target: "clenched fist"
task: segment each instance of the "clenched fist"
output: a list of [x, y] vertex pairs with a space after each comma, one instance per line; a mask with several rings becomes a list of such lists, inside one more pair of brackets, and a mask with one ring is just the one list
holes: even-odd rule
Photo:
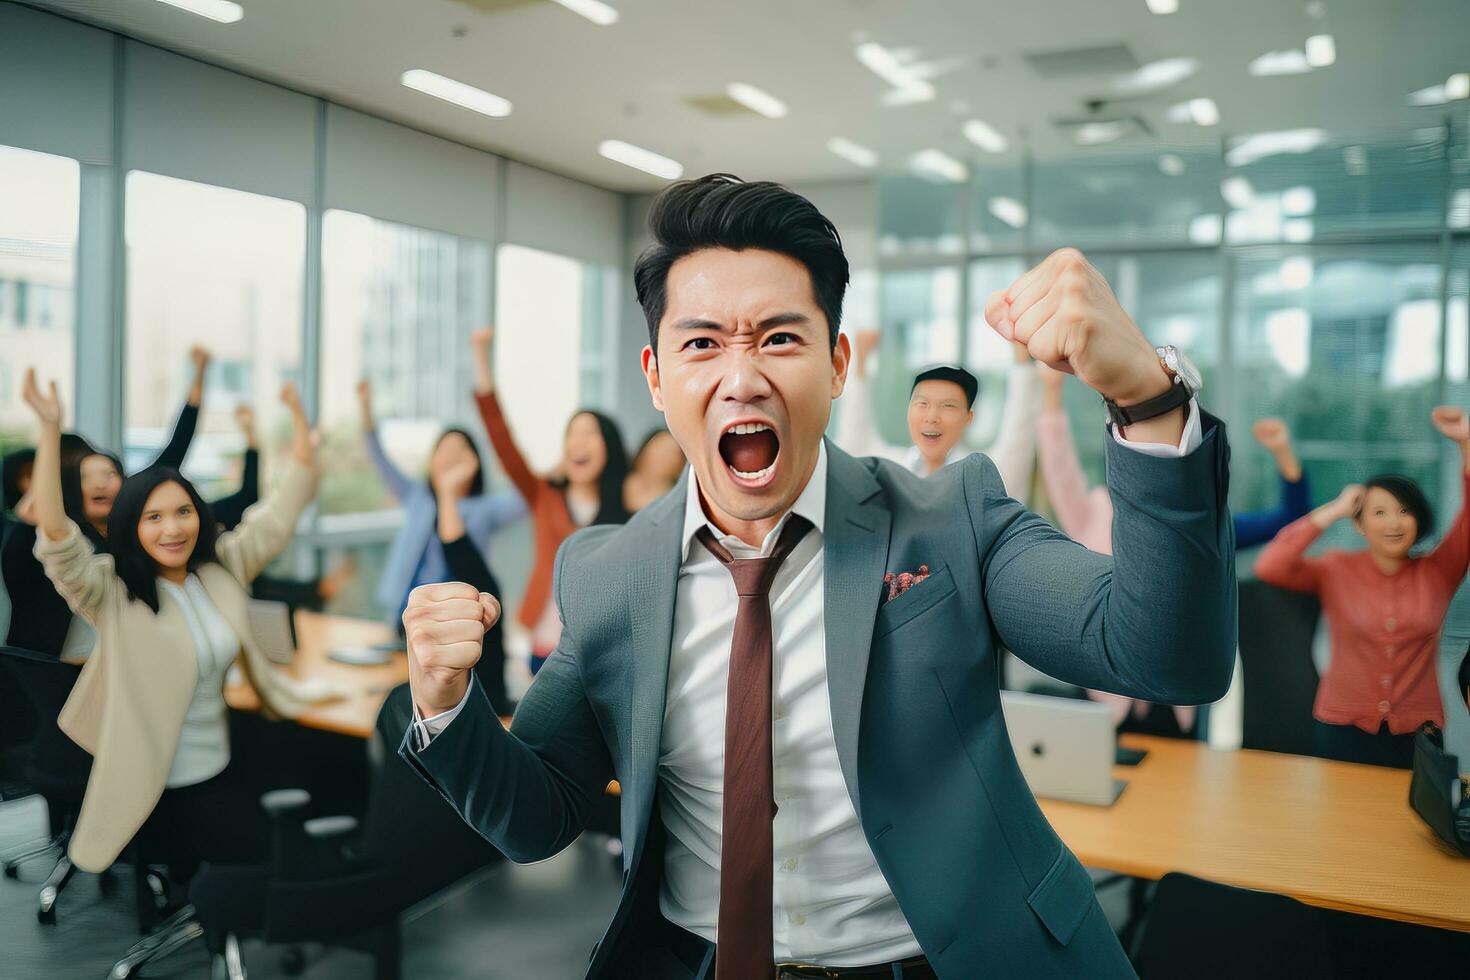
[[483, 636], [498, 620], [502, 609], [495, 598], [463, 583], [443, 583], [419, 586], [411, 592], [403, 617], [407, 647], [410, 681], [414, 704], [424, 719], [458, 706], [468, 688], [471, 670], [481, 657]]
[[1163, 369], [1154, 348], [1120, 306], [1103, 276], [1074, 248], [1059, 249], [1008, 287], [991, 295], [984, 310], [987, 321], [1004, 339], [1024, 345], [1031, 357], [1058, 370], [1071, 373], [1099, 393], [1121, 405], [1134, 405], [1167, 391], [1172, 381]]

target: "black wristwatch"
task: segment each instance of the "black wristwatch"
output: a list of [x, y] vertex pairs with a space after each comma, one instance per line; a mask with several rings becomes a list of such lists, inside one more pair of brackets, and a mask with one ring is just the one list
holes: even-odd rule
[[1121, 428], [1158, 417], [1188, 403], [1202, 389], [1202, 379], [1198, 371], [1190, 361], [1173, 346], [1162, 346], [1155, 349], [1166, 372], [1172, 377], [1174, 384], [1163, 394], [1131, 406], [1121, 406], [1109, 399], [1103, 400], [1112, 421]]

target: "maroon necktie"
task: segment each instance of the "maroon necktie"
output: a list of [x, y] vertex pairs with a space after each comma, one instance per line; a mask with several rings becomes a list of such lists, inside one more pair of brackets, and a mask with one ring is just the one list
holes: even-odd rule
[[772, 738], [773, 641], [769, 589], [780, 566], [812, 526], [808, 520], [793, 514], [788, 520], [770, 557], [736, 560], [705, 525], [697, 533], [698, 540], [731, 572], [739, 599], [731, 648], [726, 708], [716, 980], [741, 980], [770, 975], [773, 968], [773, 850], [772, 823], [775, 813]]

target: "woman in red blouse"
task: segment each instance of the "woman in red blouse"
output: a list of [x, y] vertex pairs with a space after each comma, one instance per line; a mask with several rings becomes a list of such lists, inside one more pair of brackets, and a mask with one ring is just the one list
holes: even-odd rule
[[[1470, 563], [1470, 518], [1464, 503], [1470, 499], [1470, 418], [1459, 408], [1444, 406], [1434, 409], [1432, 420], [1439, 432], [1458, 444], [1462, 459], [1462, 505], [1454, 524], [1435, 548], [1422, 556], [1409, 554], [1414, 545], [1433, 531], [1433, 513], [1420, 487], [1405, 476], [1382, 476], [1345, 488], [1338, 498], [1284, 528], [1260, 555], [1254, 569], [1261, 581], [1319, 596], [1331, 635], [1331, 661], [1319, 687], [1314, 706], [1317, 754], [1327, 758], [1406, 768], [1411, 767], [1413, 733], [1425, 720], [1443, 725], [1435, 668], [1438, 640], [1448, 605]], [[1352, 519], [1369, 546], [1363, 551], [1330, 550], [1318, 557], [1305, 557], [1309, 546], [1338, 519]]]

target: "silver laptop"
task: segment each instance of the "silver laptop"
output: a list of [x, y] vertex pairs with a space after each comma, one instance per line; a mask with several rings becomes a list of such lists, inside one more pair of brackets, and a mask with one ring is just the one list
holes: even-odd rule
[[1008, 691], [1001, 691], [1002, 708], [1015, 755], [1032, 792], [1038, 797], [1105, 806], [1112, 804], [1126, 787], [1126, 782], [1112, 778], [1116, 738], [1110, 708], [1097, 702]]

